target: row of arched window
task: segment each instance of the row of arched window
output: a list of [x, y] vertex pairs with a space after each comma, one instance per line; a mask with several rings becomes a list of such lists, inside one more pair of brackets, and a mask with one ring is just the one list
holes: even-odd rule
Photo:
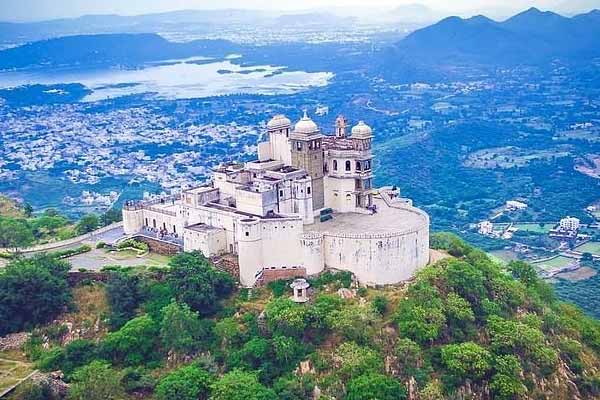
[[[371, 168], [371, 163], [370, 159], [365, 161], [356, 161], [355, 168], [356, 171], [369, 171]], [[346, 172], [350, 172], [352, 169], [352, 164], [350, 160], [346, 160], [344, 168]], [[338, 160], [333, 160], [333, 169], [334, 171], [338, 171]]]

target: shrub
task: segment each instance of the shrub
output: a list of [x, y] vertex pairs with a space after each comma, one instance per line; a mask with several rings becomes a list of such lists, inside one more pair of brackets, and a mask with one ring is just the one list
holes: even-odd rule
[[375, 297], [374, 296], [372, 303], [372, 305], [375, 311], [380, 315], [384, 315], [386, 312], [388, 307], [389, 301], [384, 295], [379, 295]]
[[210, 389], [214, 379], [212, 375], [193, 364], [178, 369], [170, 373], [161, 379], [156, 388], [155, 397], [159, 400], [208, 400], [210, 393]]
[[20, 259], [10, 262], [4, 270], [0, 272], [0, 335], [26, 329], [52, 320], [70, 304], [72, 296], [67, 281], [67, 275], [70, 268], [69, 264], [48, 256], [39, 256], [34, 258]]
[[441, 348], [441, 357], [444, 364], [451, 374], [460, 379], [473, 379], [475, 380], [483, 378], [487, 372], [491, 369], [491, 355], [489, 351], [477, 344], [472, 342], [446, 345]]
[[347, 388], [346, 400], [399, 400], [406, 399], [407, 393], [405, 388], [398, 380], [381, 374], [372, 373], [370, 374], [362, 375], [349, 381]]

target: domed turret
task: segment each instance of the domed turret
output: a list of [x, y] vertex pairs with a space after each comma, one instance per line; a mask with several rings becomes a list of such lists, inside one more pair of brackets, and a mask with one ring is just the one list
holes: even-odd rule
[[282, 129], [290, 126], [291, 125], [291, 121], [286, 117], [282, 114], [278, 114], [273, 117], [267, 124], [267, 129], [269, 130], [273, 130]]
[[352, 135], [351, 136], [352, 138], [363, 139], [371, 138], [373, 135], [372, 129], [366, 124], [363, 121], [359, 121], [357, 125], [353, 127], [351, 131]]
[[315, 122], [309, 117], [305, 111], [302, 119], [295, 125], [294, 132], [302, 134], [312, 134], [319, 133], [319, 129]]

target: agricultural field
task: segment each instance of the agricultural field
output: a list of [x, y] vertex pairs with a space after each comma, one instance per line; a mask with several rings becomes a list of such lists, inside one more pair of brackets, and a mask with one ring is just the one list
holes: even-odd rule
[[552, 160], [558, 158], [567, 157], [571, 154], [567, 146], [560, 146], [553, 149], [541, 150], [531, 150], [510, 146], [505, 147], [489, 148], [471, 153], [464, 162], [464, 166], [472, 168], [485, 169], [509, 169], [515, 167], [526, 167], [530, 162], [538, 160]]
[[554, 226], [554, 224], [550, 224], [528, 223], [518, 223], [520, 224], [515, 224], [514, 227], [521, 231], [523, 231], [542, 234], [547, 234]]
[[576, 129], [578, 130], [572, 130], [559, 132], [556, 136], [553, 137], [553, 140], [559, 141], [578, 140], [583, 140], [594, 143], [600, 142], [600, 131], [596, 130]]
[[557, 257], [544, 261], [535, 263], [537, 262], [531, 263], [541, 269], [545, 271], [551, 271], [566, 267], [573, 263], [575, 261], [574, 259], [562, 256], [557, 256]]
[[588, 242], [584, 244], [575, 248], [576, 251], [584, 253], [587, 252], [591, 253], [595, 255], [600, 255], [600, 242]]

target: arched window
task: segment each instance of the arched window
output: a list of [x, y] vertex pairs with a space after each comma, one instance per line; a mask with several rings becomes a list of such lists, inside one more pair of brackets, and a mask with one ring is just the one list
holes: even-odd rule
[[356, 169], [357, 171], [361, 171], [361, 163], [360, 161], [356, 161]]
[[345, 166], [345, 170], [347, 171], [351, 171], [351, 163], [350, 161], [346, 161]]
[[336, 171], [337, 171], [338, 167], [338, 165], [337, 160], [333, 160], [333, 170]]
[[311, 188], [309, 187], [307, 187], [307, 194], [309, 194], [310, 196], [311, 192]]

